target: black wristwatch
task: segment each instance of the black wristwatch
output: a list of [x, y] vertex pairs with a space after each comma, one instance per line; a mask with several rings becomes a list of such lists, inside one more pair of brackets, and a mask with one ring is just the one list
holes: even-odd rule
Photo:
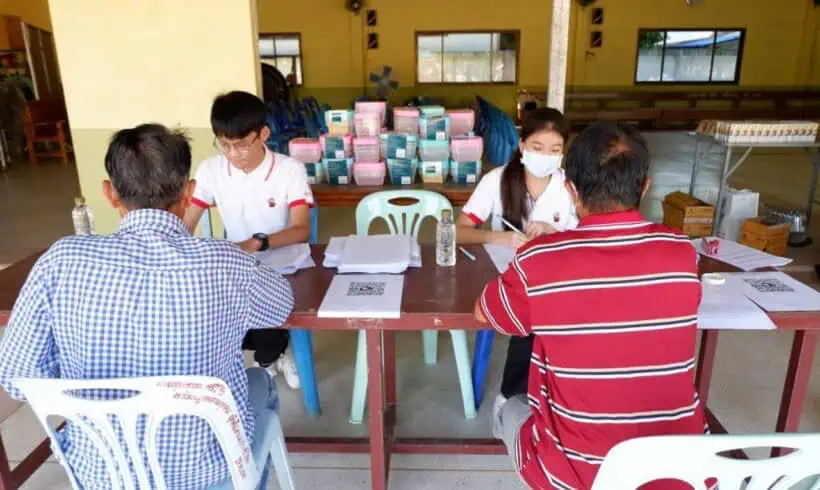
[[264, 233], [257, 233], [253, 235], [253, 238], [260, 241], [261, 245], [259, 251], [265, 251], [269, 249], [269, 235], [268, 235]]

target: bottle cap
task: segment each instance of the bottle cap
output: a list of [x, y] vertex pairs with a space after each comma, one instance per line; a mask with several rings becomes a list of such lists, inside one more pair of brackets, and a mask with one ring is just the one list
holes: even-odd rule
[[85, 198], [81, 196], [77, 196], [79, 197], [75, 197], [74, 202], [76, 206], [86, 205], [85, 204]]

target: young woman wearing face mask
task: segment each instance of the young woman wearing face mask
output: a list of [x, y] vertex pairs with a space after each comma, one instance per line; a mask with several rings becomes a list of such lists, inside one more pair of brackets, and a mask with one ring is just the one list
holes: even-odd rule
[[[503, 244], [517, 249], [527, 241], [540, 235], [574, 228], [578, 221], [569, 195], [564, 186], [564, 176], [561, 167], [564, 146], [569, 134], [569, 123], [558, 110], [547, 108], [538, 108], [527, 113], [521, 129], [519, 148], [507, 165], [493, 169], [483, 177], [463, 209], [457, 221], [457, 239], [460, 244]], [[524, 232], [526, 237], [511, 230], [503, 224], [502, 217]], [[483, 224], [489, 221], [489, 229], [482, 229]]]
[[[569, 135], [569, 123], [559, 111], [549, 108], [539, 108], [527, 113], [520, 132], [519, 150], [507, 165], [492, 170], [483, 177], [457, 219], [457, 241], [462, 244], [493, 243], [517, 248], [537, 236], [575, 228], [578, 221], [570, 196], [564, 185], [564, 175], [561, 165], [564, 147]], [[510, 397], [527, 392], [527, 383], [533, 344], [533, 337], [510, 337], [500, 393], [496, 399], [494, 410]], [[525, 236], [508, 229], [499, 217], [499, 215], [524, 232]], [[490, 230], [480, 229], [486, 221], [490, 222]]]

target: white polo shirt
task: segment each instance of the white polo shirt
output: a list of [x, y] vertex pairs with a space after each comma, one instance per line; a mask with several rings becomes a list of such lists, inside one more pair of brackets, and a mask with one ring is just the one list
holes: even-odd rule
[[243, 241], [258, 233], [271, 234], [280, 231], [289, 225], [289, 209], [301, 205], [313, 206], [314, 200], [307, 178], [307, 174], [303, 164], [287, 156], [274, 153], [266, 149], [266, 154], [262, 164], [250, 173], [246, 173], [232, 166], [224, 155], [220, 154], [201, 162], [195, 177], [197, 182], [192, 203], [206, 209], [212, 206], [216, 206], [225, 225], [228, 241]]
[[[529, 220], [547, 223], [559, 231], [563, 231], [577, 227], [578, 219], [569, 193], [564, 186], [565, 178], [563, 169], [552, 174], [552, 178], [546, 188], [537, 200], [529, 200], [530, 211]], [[491, 217], [491, 230], [501, 232], [504, 228], [499, 216], [503, 216], [503, 210], [501, 194], [501, 179], [506, 165], [494, 169], [487, 173], [480, 181], [475, 190], [461, 211], [477, 225], [481, 225]], [[527, 224], [526, 219], [523, 226]]]

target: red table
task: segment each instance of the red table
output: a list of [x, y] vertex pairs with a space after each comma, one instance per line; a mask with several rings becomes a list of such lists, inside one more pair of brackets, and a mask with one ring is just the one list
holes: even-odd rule
[[[497, 272], [482, 247], [467, 247], [479, 258], [475, 263], [460, 257], [456, 268], [439, 268], [435, 266], [432, 248], [423, 247], [423, 268], [406, 272], [401, 319], [382, 320], [320, 319], [315, 315], [335, 271], [319, 267], [299, 272], [291, 278], [297, 300], [293, 323], [314, 330], [366, 330], [368, 363], [368, 402], [370, 434], [368, 438], [318, 438], [296, 437], [288, 438], [289, 449], [296, 452], [370, 453], [373, 490], [386, 489], [391, 453], [456, 454], [505, 454], [505, 449], [498, 441], [490, 439], [416, 439], [397, 438], [394, 434], [397, 406], [396, 391], [395, 332], [401, 330], [454, 329], [477, 330], [485, 327], [473, 319], [473, 305], [484, 286]], [[795, 335], [791, 356], [785, 380], [779, 416], [775, 427], [778, 432], [788, 432], [797, 430], [809, 379], [816, 340], [816, 332], [820, 327], [820, 312], [802, 313], [774, 313], [769, 315], [780, 330], [794, 331]], [[10, 309], [36, 257], [32, 256], [0, 273], [0, 325], [5, 324]], [[718, 337], [718, 331], [702, 331], [701, 350], [696, 376], [697, 389], [703, 402], [707, 403]], [[701, 262], [701, 272], [733, 271], [730, 266], [704, 258]], [[0, 490], [14, 488], [2, 470], [5, 452], [0, 455]], [[710, 424], [714, 432], [726, 431], [717, 419], [708, 412]], [[314, 260], [322, 262], [323, 247], [314, 247]]]

